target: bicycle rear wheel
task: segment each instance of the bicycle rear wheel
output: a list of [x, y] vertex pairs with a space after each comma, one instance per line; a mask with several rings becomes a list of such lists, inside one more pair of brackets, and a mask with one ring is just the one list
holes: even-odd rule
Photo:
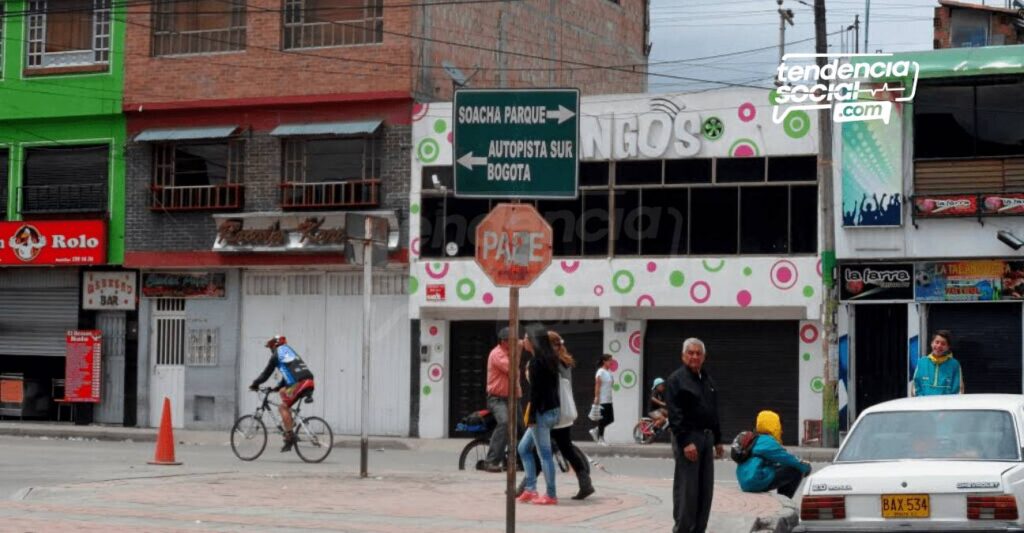
[[259, 419], [251, 415], [246, 415], [237, 419], [232, 429], [231, 436], [231, 448], [235, 455], [243, 461], [252, 461], [259, 457], [265, 449], [268, 440], [265, 424]]
[[649, 444], [655, 439], [655, 433], [653, 420], [647, 417], [643, 417], [635, 426], [633, 432], [633, 436], [636, 443], [641, 444]]
[[476, 438], [467, 444], [462, 451], [460, 455], [458, 464], [459, 470], [465, 470], [468, 462], [471, 469], [476, 469], [479, 462], [485, 460], [489, 451], [489, 439], [481, 438]]
[[333, 446], [333, 433], [327, 422], [321, 418], [313, 416], [304, 418], [302, 426], [295, 429], [295, 442], [294, 447], [296, 452], [303, 461], [310, 463], [318, 463], [323, 461], [330, 453]]

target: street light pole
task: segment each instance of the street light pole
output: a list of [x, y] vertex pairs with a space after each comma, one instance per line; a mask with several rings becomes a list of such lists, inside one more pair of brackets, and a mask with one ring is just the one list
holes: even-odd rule
[[372, 251], [373, 221], [368, 215], [365, 219], [365, 239], [362, 244], [363, 248], [363, 313], [362, 366], [361, 417], [360, 464], [360, 478], [368, 478], [368, 441], [370, 373], [370, 351], [372, 296]]
[[776, 0], [779, 7], [778, 12], [780, 16], [779, 35], [779, 63], [782, 64], [785, 53], [785, 26], [787, 22], [791, 27], [794, 23], [793, 20], [794, 14], [792, 10], [782, 8], [783, 0]]

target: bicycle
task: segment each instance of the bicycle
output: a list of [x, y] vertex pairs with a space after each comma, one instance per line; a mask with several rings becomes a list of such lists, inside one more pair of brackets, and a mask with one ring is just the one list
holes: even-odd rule
[[[481, 470], [482, 466], [488, 455], [491, 435], [496, 425], [493, 415], [486, 409], [469, 414], [455, 427], [456, 432], [472, 433], [476, 435], [461, 451], [458, 464], [459, 470], [465, 470], [467, 462], [477, 470]], [[564, 458], [556, 446], [553, 446], [553, 457], [561, 472], [566, 473], [570, 468], [568, 461]], [[523, 468], [521, 458], [517, 456], [517, 470], [522, 472]], [[575, 452], [580, 453], [582, 457], [587, 457], [574, 444], [573, 446]], [[507, 468], [503, 459], [502, 469]]]
[[655, 426], [655, 420], [649, 417], [642, 417], [638, 423], [634, 426], [633, 435], [635, 442], [639, 444], [650, 444], [668, 428], [668, 423], [663, 424], [660, 428]]
[[[264, 414], [268, 413], [276, 429], [274, 433], [283, 435], [284, 431], [277, 409], [280, 403], [269, 400], [270, 394], [276, 390], [268, 387], [260, 387], [257, 393], [262, 395], [260, 403], [253, 414], [239, 417], [234, 424], [231, 434], [231, 448], [235, 455], [243, 461], [252, 461], [258, 458], [266, 448], [268, 437], [267, 427], [263, 420]], [[333, 445], [333, 433], [328, 423], [320, 417], [313, 416], [305, 417], [300, 412], [302, 403], [312, 403], [313, 399], [310, 392], [300, 402], [296, 402], [291, 409], [294, 423], [293, 433], [295, 437], [294, 450], [301, 459], [308, 463], [320, 463], [330, 454]]]

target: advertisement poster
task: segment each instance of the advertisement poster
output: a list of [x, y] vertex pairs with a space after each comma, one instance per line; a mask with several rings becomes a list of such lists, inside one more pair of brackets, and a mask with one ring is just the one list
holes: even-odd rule
[[900, 103], [892, 102], [892, 116], [888, 122], [878, 121], [843, 122], [841, 130], [842, 140], [842, 203], [844, 227], [871, 226], [900, 226], [902, 222], [902, 192], [903, 178], [902, 129], [903, 107]]
[[1020, 300], [1024, 298], [1024, 262], [1008, 262], [996, 260], [944, 262], [918, 264], [917, 268], [915, 288], [915, 300], [929, 302]]
[[997, 194], [988, 194], [982, 195], [982, 212], [986, 215], [994, 216], [1001, 215], [1019, 215], [1024, 214], [1024, 193], [1001, 193]]
[[106, 263], [106, 222], [101, 220], [64, 220], [59, 221], [34, 221], [0, 222], [0, 265], [11, 266], [50, 265], [89, 265]]
[[84, 271], [83, 279], [82, 308], [89, 310], [134, 310], [136, 306], [137, 289], [136, 274], [132, 272], [110, 271]]
[[913, 264], [850, 264], [840, 266], [840, 301], [914, 301], [914, 269]]
[[927, 195], [914, 197], [914, 213], [916, 217], [923, 218], [956, 217], [965, 216], [977, 216], [979, 212], [978, 197], [972, 194], [965, 194], [961, 195]]
[[102, 335], [100, 330], [69, 330], [66, 335], [65, 402], [85, 402], [98, 403], [100, 399], [101, 381]]
[[187, 298], [210, 297], [225, 297], [226, 274], [222, 273], [143, 273], [142, 295], [151, 298]]

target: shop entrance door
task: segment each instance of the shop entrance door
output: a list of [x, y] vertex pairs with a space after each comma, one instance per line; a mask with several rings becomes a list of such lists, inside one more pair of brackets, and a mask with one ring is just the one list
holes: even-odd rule
[[171, 298], [173, 299], [156, 299], [151, 339], [151, 353], [154, 357], [153, 361], [150, 394], [149, 423], [151, 427], [158, 427], [161, 421], [164, 397], [171, 399], [172, 427], [179, 428], [183, 427], [184, 408], [185, 333], [186, 316], [185, 311], [185, 299]]
[[854, 416], [875, 404], [893, 399], [907, 397], [907, 304], [861, 304], [855, 306], [854, 345], [855, 359], [853, 369], [855, 376], [855, 389]]

